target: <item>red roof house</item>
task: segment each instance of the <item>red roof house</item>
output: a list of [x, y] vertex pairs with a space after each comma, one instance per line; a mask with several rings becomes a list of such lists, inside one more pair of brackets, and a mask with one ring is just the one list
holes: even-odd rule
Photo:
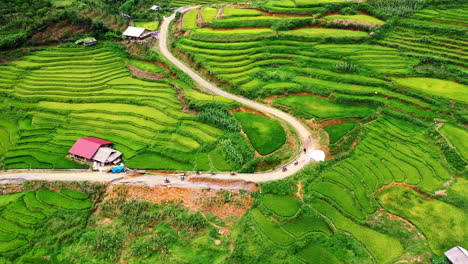
[[88, 159], [91, 159], [101, 146], [106, 146], [112, 144], [112, 142], [93, 137], [85, 137], [87, 138], [82, 138], [78, 139], [69, 151], [71, 154]]

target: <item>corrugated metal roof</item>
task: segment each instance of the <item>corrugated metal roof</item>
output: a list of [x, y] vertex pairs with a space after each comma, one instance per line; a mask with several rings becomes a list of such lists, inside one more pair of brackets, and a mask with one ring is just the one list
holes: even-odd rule
[[468, 262], [468, 251], [462, 247], [461, 246], [457, 246], [445, 252], [444, 255], [454, 264], [467, 264]]
[[112, 143], [112, 142], [93, 137], [89, 137], [85, 138], [82, 138], [78, 139], [69, 151], [69, 153], [82, 157], [89, 159], [91, 159], [98, 149], [103, 145], [113, 144]]
[[102, 163], [108, 163], [112, 162], [118, 158], [122, 155], [121, 152], [118, 151], [108, 147], [100, 147], [97, 151], [92, 158], [93, 160], [98, 161]]
[[145, 28], [141, 28], [137, 27], [129, 26], [123, 33], [124, 36], [133, 37], [140, 37], [143, 33], [145, 30]]

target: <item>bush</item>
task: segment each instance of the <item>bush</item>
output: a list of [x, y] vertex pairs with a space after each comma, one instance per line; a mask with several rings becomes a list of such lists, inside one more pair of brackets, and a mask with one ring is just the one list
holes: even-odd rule
[[356, 15], [357, 13], [356, 9], [353, 7], [348, 7], [341, 9], [340, 12], [341, 15]]
[[356, 65], [350, 62], [344, 61], [345, 62], [341, 62], [335, 65], [336, 70], [342, 72], [350, 73], [357, 72], [359, 71], [359, 67]]
[[281, 195], [285, 195], [285, 196], [294, 194], [295, 193], [297, 188], [296, 185], [290, 183], [290, 182], [284, 180], [282, 181], [274, 181], [263, 184], [262, 187], [263, 192], [267, 193], [271, 193]]
[[314, 20], [310, 19], [312, 18], [309, 18], [305, 19], [299, 19], [285, 20], [277, 22], [272, 25], [272, 29], [275, 31], [282, 31], [289, 30], [300, 27], [305, 26], [310, 26], [315, 24]]
[[254, 153], [252, 149], [248, 145], [243, 136], [236, 132], [228, 132], [225, 136], [220, 142], [221, 148], [225, 155], [226, 160], [232, 165], [234, 169], [241, 169], [243, 164], [245, 164], [249, 161], [253, 159]]
[[198, 116], [198, 120], [204, 122], [208, 123], [229, 131], [238, 132], [240, 131], [241, 127], [236, 118], [232, 114], [225, 110], [220, 108], [212, 107], [210, 108], [206, 108], [201, 111]]
[[112, 262], [116, 261], [120, 254], [124, 244], [125, 235], [117, 230], [95, 229], [97, 230], [90, 230], [86, 233], [81, 236], [81, 243], [89, 245], [91, 251], [98, 255], [100, 255], [102, 259]]
[[0, 50], [3, 49], [5, 49], [17, 47], [23, 45], [27, 40], [28, 35], [26, 32], [22, 32], [17, 34], [12, 34], [8, 35], [0, 40]]
[[404, 0], [370, 0], [368, 3], [376, 9], [376, 11], [382, 14], [387, 17], [395, 16], [399, 17], [403, 17], [407, 16], [411, 14], [415, 11], [423, 8], [426, 4], [426, 0], [410, 0], [412, 1]]

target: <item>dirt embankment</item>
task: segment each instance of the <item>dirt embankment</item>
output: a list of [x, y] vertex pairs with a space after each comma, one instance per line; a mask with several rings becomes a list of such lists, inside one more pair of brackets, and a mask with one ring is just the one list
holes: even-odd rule
[[[171, 202], [180, 203], [184, 207], [192, 211], [199, 211], [205, 214], [210, 213], [222, 219], [226, 219], [232, 217], [241, 217], [252, 205], [254, 198], [250, 197], [249, 191], [241, 192], [237, 190], [217, 190], [206, 188], [193, 188], [171, 187], [159, 185], [154, 187], [141, 186], [135, 185], [126, 185], [127, 190], [126, 199], [129, 200], [133, 199], [144, 200], [160, 204]], [[118, 196], [117, 191], [110, 188], [104, 199], [111, 199]], [[250, 184], [240, 181], [237, 183], [231, 183], [240, 185], [244, 184], [250, 191], [256, 188]]]
[[182, 111], [185, 113], [197, 115], [199, 113], [195, 110], [190, 108], [184, 95], [183, 89], [176, 84], [174, 83], [170, 83], [176, 88], [177, 92], [177, 97], [183, 107]]
[[375, 193], [375, 195], [377, 195], [382, 191], [385, 189], [395, 186], [401, 186], [408, 189], [412, 190], [420, 194], [429, 199], [434, 199], [434, 197], [415, 187], [409, 184], [403, 183], [396, 183], [394, 182], [381, 187]]
[[222, 16], [224, 12], [224, 6], [220, 8], [219, 7], [216, 17], [217, 20], [222, 19]]
[[263, 113], [261, 112], [250, 108], [244, 107], [240, 106], [242, 107], [237, 107], [230, 110], [231, 113], [244, 112], [258, 115], [264, 117], [268, 117]]
[[132, 75], [133, 75], [139, 78], [143, 78], [153, 80], [162, 80], [165, 78], [164, 75], [155, 73], [151, 73], [137, 68], [131, 65], [127, 65], [128, 69], [131, 71]]

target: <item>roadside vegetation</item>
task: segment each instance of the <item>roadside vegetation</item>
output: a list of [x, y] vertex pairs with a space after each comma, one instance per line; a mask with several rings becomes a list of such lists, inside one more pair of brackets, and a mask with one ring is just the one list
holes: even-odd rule
[[[222, 235], [218, 227], [214, 226], [212, 222], [225, 226], [224, 221], [210, 214], [205, 216], [199, 212], [190, 212], [175, 201], [161, 204], [157, 204], [146, 201], [126, 198], [128, 191], [124, 186], [116, 187], [115, 194], [111, 199], [101, 200], [105, 186], [70, 183], [27, 183], [27, 191], [0, 196], [0, 221], [3, 225], [0, 229], [0, 262], [5, 263], [55, 263], [112, 262], [193, 263], [213, 263], [224, 260], [228, 252], [229, 239]], [[47, 188], [60, 189], [55, 191]], [[61, 188], [62, 184], [68, 187]]]

